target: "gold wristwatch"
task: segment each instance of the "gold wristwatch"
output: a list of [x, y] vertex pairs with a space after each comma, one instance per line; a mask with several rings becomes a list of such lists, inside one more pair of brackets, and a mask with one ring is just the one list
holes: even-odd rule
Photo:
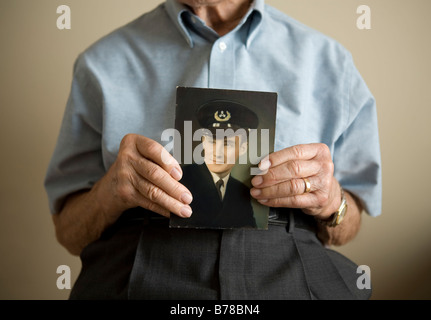
[[331, 215], [327, 220], [318, 220], [325, 225], [330, 227], [334, 227], [340, 224], [344, 218], [348, 207], [346, 199], [344, 192], [344, 191], [341, 187], [341, 204], [338, 210]]

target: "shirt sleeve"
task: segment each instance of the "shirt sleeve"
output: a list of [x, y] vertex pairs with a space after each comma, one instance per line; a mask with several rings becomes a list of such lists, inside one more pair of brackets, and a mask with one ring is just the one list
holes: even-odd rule
[[72, 193], [85, 189], [90, 189], [106, 172], [103, 164], [101, 147], [103, 95], [95, 74], [92, 70], [91, 63], [82, 55], [75, 61], [71, 91], [67, 103], [58, 139], [46, 174], [44, 184], [48, 197], [51, 214], [58, 213], [61, 209], [66, 197]]
[[333, 159], [334, 157], [335, 176], [338, 180], [344, 189], [359, 197], [362, 202], [365, 211], [372, 216], [377, 216], [381, 214], [382, 181], [381, 174], [381, 160], [378, 127], [376, 104], [373, 96], [355, 66], [350, 55], [350, 62], [348, 68], [347, 78], [349, 91], [346, 100], [348, 107], [345, 130], [335, 143]]

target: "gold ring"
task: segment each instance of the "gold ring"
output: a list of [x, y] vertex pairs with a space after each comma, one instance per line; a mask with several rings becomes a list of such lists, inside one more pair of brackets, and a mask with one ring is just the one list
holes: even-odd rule
[[304, 182], [305, 186], [304, 193], [309, 193], [311, 190], [311, 184], [308, 179], [304, 178], [302, 178]]

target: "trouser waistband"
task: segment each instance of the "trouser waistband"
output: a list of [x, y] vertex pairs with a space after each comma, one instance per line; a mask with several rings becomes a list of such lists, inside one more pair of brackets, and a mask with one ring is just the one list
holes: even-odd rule
[[292, 227], [303, 229], [311, 231], [315, 233], [317, 232], [317, 223], [315, 219], [311, 216], [304, 213], [300, 209], [282, 208], [270, 208], [270, 211], [268, 219], [268, 224], [281, 225], [285, 225], [290, 228], [290, 224], [294, 224]]
[[[317, 230], [317, 224], [315, 220], [312, 216], [307, 215], [298, 209], [282, 208], [270, 208], [268, 219], [268, 224], [273, 225], [286, 226], [288, 229], [293, 227], [311, 231], [315, 233]], [[144, 223], [144, 225], [152, 223], [168, 223], [169, 219], [151, 211], [138, 207], [136, 207], [125, 211], [116, 222], [115, 225], [119, 226], [125, 223], [136, 222]], [[294, 226], [290, 226], [293, 222]]]

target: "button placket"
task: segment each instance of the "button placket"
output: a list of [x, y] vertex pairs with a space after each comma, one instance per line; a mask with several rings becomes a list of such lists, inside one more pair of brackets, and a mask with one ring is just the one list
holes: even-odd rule
[[235, 67], [234, 51], [231, 43], [225, 37], [217, 40], [213, 45], [210, 58], [209, 73], [209, 87], [226, 88], [231, 88], [234, 84], [234, 77], [232, 73]]

